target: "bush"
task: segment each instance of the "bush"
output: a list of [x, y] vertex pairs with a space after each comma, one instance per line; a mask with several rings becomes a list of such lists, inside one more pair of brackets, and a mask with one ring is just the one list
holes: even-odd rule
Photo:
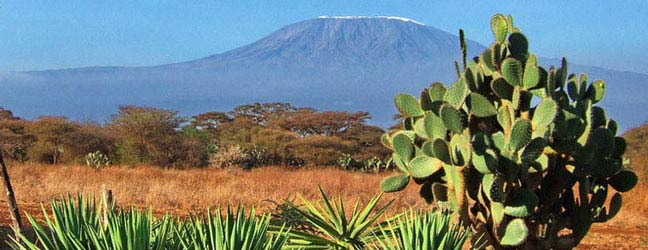
[[353, 149], [352, 143], [335, 136], [326, 136], [316, 135], [314, 136], [310, 136], [299, 138], [288, 145], [288, 149], [296, 159], [299, 159], [304, 161], [306, 165], [313, 166], [332, 166], [336, 165], [338, 158], [344, 154], [352, 153]]

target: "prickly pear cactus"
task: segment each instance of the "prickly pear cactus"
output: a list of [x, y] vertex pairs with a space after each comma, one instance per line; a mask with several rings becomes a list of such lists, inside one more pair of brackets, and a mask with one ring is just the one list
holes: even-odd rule
[[101, 168], [110, 165], [110, 161], [108, 157], [100, 151], [95, 151], [97, 152], [93, 152], [89, 153], [85, 156], [86, 164], [88, 167]]
[[605, 95], [605, 82], [597, 80], [590, 83], [586, 75], [568, 74], [567, 62], [563, 59], [561, 67], [548, 69], [538, 66], [537, 57], [528, 51], [529, 45], [527, 39], [513, 23], [513, 19], [499, 14], [492, 17], [491, 26], [496, 41], [479, 56], [467, 61], [463, 32], [459, 32], [463, 55], [463, 71], [456, 62], [458, 79], [447, 88], [442, 83], [435, 83], [424, 89], [419, 98], [406, 94], [400, 94], [395, 97], [395, 104], [403, 118], [402, 129], [389, 132], [382, 137], [382, 142], [393, 151], [392, 159], [402, 173], [385, 179], [380, 186], [384, 192], [401, 191], [412, 181], [420, 185], [420, 194], [427, 201], [453, 210], [457, 218], [477, 232], [483, 233], [493, 248], [546, 249], [571, 249], [579, 243], [593, 223], [607, 221], [620, 210], [622, 198], [621, 193], [631, 190], [637, 183], [637, 175], [624, 167], [623, 156], [626, 144], [623, 138], [617, 136], [617, 125], [598, 104]]

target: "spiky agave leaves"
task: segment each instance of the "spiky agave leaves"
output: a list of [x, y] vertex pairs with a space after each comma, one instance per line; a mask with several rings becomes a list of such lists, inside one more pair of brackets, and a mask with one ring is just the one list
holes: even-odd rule
[[283, 227], [278, 228], [270, 232], [270, 217], [266, 215], [258, 217], [255, 213], [254, 207], [250, 210], [248, 215], [242, 206], [235, 210], [228, 206], [224, 211], [217, 209], [214, 213], [209, 209], [204, 217], [194, 217], [185, 222], [180, 229], [176, 231], [176, 237], [179, 242], [182, 249], [193, 250], [274, 250], [282, 249], [288, 238], [288, 229]]
[[158, 220], [154, 219], [150, 210], [148, 212], [137, 209], [117, 210], [111, 208], [103, 212], [101, 206], [97, 206], [94, 200], [86, 198], [79, 194], [76, 200], [69, 196], [59, 201], [53, 200], [50, 205], [51, 209], [51, 216], [43, 205], [43, 213], [45, 220], [44, 228], [32, 216], [28, 215], [29, 220], [34, 230], [36, 237], [35, 241], [21, 234], [19, 239], [12, 238], [10, 245], [12, 249], [46, 250], [63, 249], [77, 250], [88, 249], [106, 250], [147, 249], [164, 249], [173, 242], [170, 236], [173, 228], [168, 217]]
[[305, 208], [299, 208], [300, 213], [318, 230], [318, 235], [300, 232], [291, 232], [287, 248], [290, 249], [363, 249], [373, 234], [374, 224], [395, 200], [391, 200], [381, 207], [377, 205], [382, 195], [381, 194], [376, 195], [368, 202], [364, 208], [359, 208], [359, 201], [356, 202], [352, 210], [351, 214], [347, 217], [346, 209], [341, 198], [335, 199], [330, 199], [324, 192], [321, 187], [318, 186], [322, 201], [315, 204], [302, 197], [301, 198]]
[[[450, 215], [441, 211], [427, 212], [409, 210], [390, 220], [380, 225], [380, 229], [375, 235], [375, 239], [372, 243], [368, 245], [369, 249], [410, 250], [426, 250], [430, 249], [451, 250], [457, 250], [462, 249], [471, 235], [470, 231], [458, 224], [452, 224]], [[478, 236], [472, 249], [481, 249], [483, 245]]]
[[270, 232], [269, 215], [257, 216], [252, 208], [248, 215], [241, 206], [236, 211], [228, 207], [224, 212], [219, 209], [213, 213], [209, 211], [205, 217], [193, 217], [188, 221], [174, 219], [167, 215], [158, 219], [153, 216], [151, 210], [146, 211], [134, 208], [128, 209], [109, 209], [101, 212], [101, 206], [96, 206], [94, 200], [87, 199], [80, 195], [76, 201], [69, 196], [60, 201], [51, 201], [51, 217], [43, 206], [45, 221], [45, 226], [40, 225], [32, 216], [27, 216], [35, 232], [36, 240], [32, 240], [24, 235], [20, 235], [20, 239], [12, 238], [9, 244], [12, 249], [31, 250], [84, 250], [88, 249], [105, 250], [119, 250], [142, 249], [161, 250], [165, 249], [236, 250], [281, 250], [288, 238], [288, 228], [280, 227]]

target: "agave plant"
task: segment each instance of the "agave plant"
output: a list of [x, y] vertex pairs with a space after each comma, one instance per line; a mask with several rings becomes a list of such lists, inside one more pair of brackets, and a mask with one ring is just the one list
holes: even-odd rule
[[229, 206], [223, 217], [220, 210], [216, 210], [216, 217], [209, 210], [204, 218], [196, 217], [192, 218], [183, 225], [181, 229], [177, 230], [176, 237], [179, 241], [182, 249], [194, 250], [278, 250], [282, 248], [288, 239], [288, 228], [280, 227], [275, 233], [269, 233], [270, 216], [265, 215], [258, 218], [255, 214], [255, 210], [252, 208], [246, 217], [244, 208], [240, 207], [234, 212]]
[[247, 217], [243, 208], [239, 208], [235, 213], [228, 207], [224, 217], [220, 216], [221, 211], [215, 211], [219, 216], [213, 216], [210, 211], [205, 218], [194, 217], [187, 221], [176, 220], [167, 215], [157, 219], [152, 215], [152, 210], [145, 211], [133, 208], [129, 209], [115, 209], [111, 206], [97, 206], [94, 200], [87, 199], [79, 195], [76, 201], [69, 196], [59, 201], [51, 201], [51, 217], [43, 207], [45, 222], [44, 226], [40, 225], [32, 216], [28, 215], [29, 220], [35, 232], [36, 238], [32, 239], [22, 234], [17, 238], [11, 238], [9, 245], [12, 249], [29, 250], [146, 250], [180, 249], [221, 250], [280, 250], [288, 239], [288, 229], [282, 227], [272, 234], [268, 232], [270, 216], [255, 217], [253, 208]]
[[110, 206], [97, 206], [95, 200], [86, 198], [79, 194], [76, 200], [68, 196], [59, 201], [55, 200], [51, 202], [51, 217], [43, 206], [43, 213], [45, 220], [45, 227], [41, 226], [30, 214], [28, 218], [36, 236], [35, 241], [22, 234], [17, 238], [12, 238], [9, 245], [12, 249], [31, 250], [44, 250], [67, 249], [72, 250], [95, 249], [99, 250], [104, 249], [118, 250], [123, 249], [162, 249], [171, 243], [170, 238], [166, 237], [172, 229], [171, 221], [166, 217], [159, 221], [155, 220], [150, 211], [146, 212], [138, 209], [117, 210]]
[[[438, 211], [432, 212], [423, 212], [410, 210], [391, 220], [380, 226], [380, 233], [376, 234], [375, 240], [367, 247], [371, 249], [408, 250], [430, 250], [434, 249], [445, 250], [460, 250], [465, 244], [470, 236], [470, 232], [458, 224], [452, 224], [450, 216], [446, 213]], [[480, 239], [476, 239], [472, 249], [481, 249], [484, 243], [479, 243]]]
[[325, 194], [321, 187], [318, 187], [322, 199], [322, 203], [313, 203], [302, 197], [300, 197], [306, 208], [297, 210], [318, 230], [318, 234], [313, 234], [301, 232], [291, 232], [291, 237], [288, 244], [287, 249], [363, 249], [373, 235], [374, 224], [394, 201], [390, 201], [380, 208], [377, 206], [382, 194], [375, 195], [363, 209], [359, 209], [359, 200], [355, 205], [350, 216], [347, 217], [345, 207], [341, 198], [334, 200], [329, 199]]

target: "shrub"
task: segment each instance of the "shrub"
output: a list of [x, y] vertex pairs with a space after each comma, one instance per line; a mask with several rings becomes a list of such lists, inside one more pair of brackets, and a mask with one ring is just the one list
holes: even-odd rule
[[407, 94], [396, 95], [395, 103], [403, 119], [402, 128], [385, 135], [383, 142], [394, 151], [392, 159], [403, 173], [386, 179], [380, 186], [386, 192], [400, 191], [413, 179], [422, 186], [420, 193], [427, 201], [435, 201], [452, 209], [456, 218], [484, 233], [489, 244], [496, 248], [515, 247], [522, 249], [571, 249], [581, 241], [593, 223], [606, 222], [621, 209], [621, 193], [631, 190], [637, 184], [637, 175], [624, 166], [625, 139], [616, 136], [617, 123], [606, 116], [604, 109], [596, 105], [604, 97], [605, 83], [599, 80], [589, 83], [586, 75], [568, 75], [567, 62], [563, 59], [561, 67], [547, 70], [538, 66], [536, 56], [528, 52], [528, 40], [513, 24], [513, 19], [497, 14], [490, 21], [496, 41], [479, 56], [467, 62], [463, 32], [459, 33], [463, 53], [462, 71], [457, 67], [458, 79], [447, 89], [438, 82], [423, 90], [419, 99]]
[[317, 135], [313, 136], [309, 136], [297, 139], [288, 145], [289, 150], [295, 158], [303, 160], [307, 165], [314, 166], [334, 166], [340, 156], [346, 153], [352, 153], [352, 143], [335, 136], [324, 136]]

